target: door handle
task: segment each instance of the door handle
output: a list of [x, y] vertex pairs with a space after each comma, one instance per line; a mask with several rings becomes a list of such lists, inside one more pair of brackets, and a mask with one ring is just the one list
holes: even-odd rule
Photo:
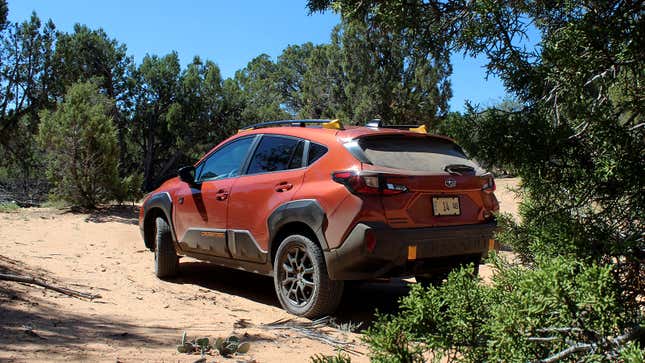
[[284, 192], [289, 190], [292, 189], [293, 185], [287, 182], [282, 182], [278, 184], [275, 189], [278, 192]]
[[221, 189], [217, 191], [215, 195], [215, 199], [218, 200], [222, 201], [228, 198], [228, 192], [226, 191], [227, 190]]

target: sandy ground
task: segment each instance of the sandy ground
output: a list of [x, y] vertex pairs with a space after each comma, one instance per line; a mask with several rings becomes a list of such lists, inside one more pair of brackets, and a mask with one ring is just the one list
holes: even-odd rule
[[[252, 344], [248, 354], [227, 358], [209, 355], [207, 362], [303, 362], [316, 353], [334, 354], [334, 347], [291, 330], [273, 329], [262, 326], [280, 319], [294, 319], [279, 307], [270, 278], [223, 268], [189, 259], [182, 259], [180, 277], [166, 281], [158, 280], [153, 273], [153, 254], [144, 248], [136, 223], [137, 209], [132, 207], [109, 207], [90, 214], [39, 208], [22, 209], [14, 213], [0, 213], [0, 272], [38, 276], [56, 284], [103, 296], [91, 301], [74, 298], [49, 290], [13, 282], [0, 281], [0, 362], [28, 361], [193, 362], [200, 356], [177, 353], [175, 348], [184, 330], [189, 337], [224, 337], [233, 333]], [[396, 300], [408, 292], [408, 281], [396, 281], [353, 284], [347, 289], [336, 317], [338, 322], [361, 322], [363, 328], [370, 324], [374, 310], [395, 312]], [[352, 355], [352, 362], [367, 362], [366, 348], [360, 341], [361, 335], [327, 327], [324, 332], [335, 339], [346, 341], [358, 353]], [[516, 214], [516, 201], [507, 187], [517, 185], [515, 178], [498, 180], [498, 195], [502, 210]], [[490, 269], [484, 265], [479, 273], [485, 276], [490, 275]]]
[[500, 206], [500, 212], [505, 213], [509, 213], [517, 220], [519, 220], [518, 210], [518, 206], [520, 199], [520, 197], [517, 192], [520, 186], [520, 180], [517, 178], [505, 178], [503, 179], [496, 179], [496, 190], [495, 194], [499, 200]]

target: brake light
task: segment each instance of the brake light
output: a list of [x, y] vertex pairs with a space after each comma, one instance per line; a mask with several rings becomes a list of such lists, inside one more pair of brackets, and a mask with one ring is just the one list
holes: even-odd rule
[[362, 175], [354, 171], [341, 171], [332, 173], [332, 179], [337, 182], [344, 185], [351, 192], [355, 194], [368, 195], [394, 195], [403, 193], [408, 190], [406, 186], [398, 184], [394, 184], [385, 182], [384, 177], [377, 175]]
[[493, 193], [496, 189], [496, 185], [494, 179], [491, 175], [485, 175], [483, 178], [485, 179], [484, 183], [481, 190], [487, 193]]

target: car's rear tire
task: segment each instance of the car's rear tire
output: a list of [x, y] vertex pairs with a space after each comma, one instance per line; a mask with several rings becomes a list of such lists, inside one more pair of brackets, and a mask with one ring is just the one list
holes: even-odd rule
[[316, 243], [309, 238], [301, 235], [290, 235], [281, 242], [276, 253], [274, 264], [274, 287], [280, 303], [285, 310], [292, 314], [309, 318], [314, 318], [327, 315], [335, 311], [341, 301], [343, 290], [343, 281], [331, 280], [328, 275], [322, 250]]
[[167, 278], [177, 275], [179, 266], [178, 257], [174, 247], [170, 228], [165, 219], [158, 217], [155, 221], [156, 230], [155, 247], [154, 253], [155, 255], [155, 273], [158, 278]]

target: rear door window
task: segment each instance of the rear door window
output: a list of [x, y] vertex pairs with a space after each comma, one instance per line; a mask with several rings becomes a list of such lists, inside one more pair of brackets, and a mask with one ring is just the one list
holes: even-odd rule
[[441, 172], [450, 169], [479, 173], [480, 169], [477, 163], [468, 159], [462, 149], [451, 141], [437, 138], [423, 137], [390, 136], [386, 137], [368, 137], [359, 139], [358, 143], [367, 159], [374, 165], [397, 169], [426, 172]]
[[303, 147], [304, 141], [296, 138], [268, 135], [264, 135], [255, 151], [251, 160], [247, 174], [253, 174], [278, 171], [298, 168], [302, 167]]

